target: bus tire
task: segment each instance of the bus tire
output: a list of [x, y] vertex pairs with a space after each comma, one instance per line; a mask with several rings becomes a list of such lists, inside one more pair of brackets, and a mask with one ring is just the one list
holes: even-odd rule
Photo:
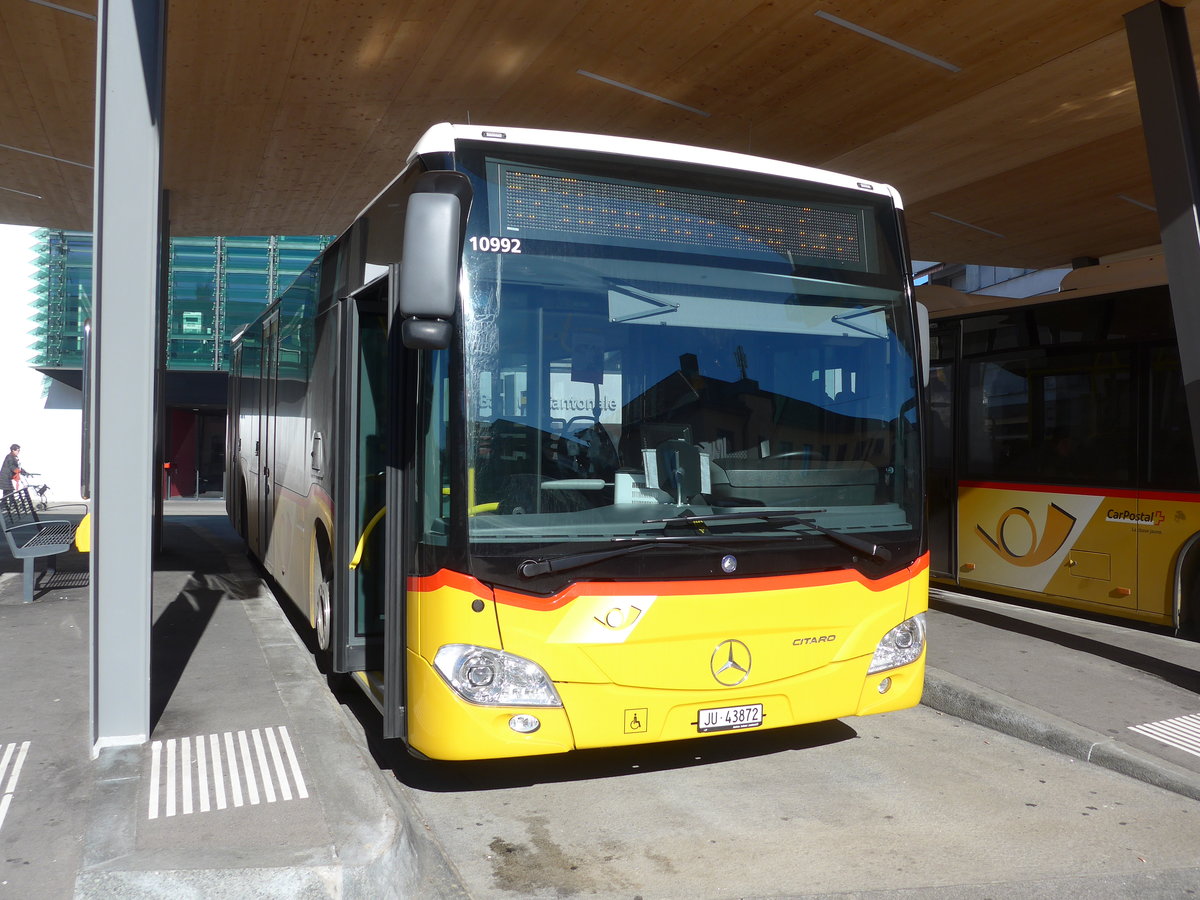
[[1176, 636], [1193, 641], [1200, 641], [1200, 592], [1200, 572], [1193, 571], [1191, 578], [1184, 582], [1182, 591], [1178, 625], [1176, 629]]
[[1178, 637], [1194, 640], [1200, 640], [1200, 532], [1186, 541], [1176, 568], [1175, 578], [1179, 609], [1175, 632]]
[[310, 604], [313, 626], [315, 631], [318, 650], [323, 659], [330, 658], [332, 603], [331, 597], [332, 583], [331, 554], [328, 547], [328, 542], [320, 528], [314, 529], [313, 543], [310, 554], [310, 584], [311, 600]]

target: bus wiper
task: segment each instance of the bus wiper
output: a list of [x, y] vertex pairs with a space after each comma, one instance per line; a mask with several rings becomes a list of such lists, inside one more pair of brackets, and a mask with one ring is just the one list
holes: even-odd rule
[[890, 561], [893, 555], [887, 548], [861, 538], [818, 525], [814, 520], [803, 516], [827, 511], [823, 509], [790, 511], [766, 511], [759, 513], [728, 513], [701, 515], [683, 515], [671, 518], [643, 520], [643, 524], [700, 524], [745, 519], [758, 520], [776, 527], [785, 527], [798, 524], [823, 535], [847, 548], [864, 554], [880, 562]]
[[850, 320], [864, 316], [871, 315], [884, 311], [884, 306], [876, 305], [844, 314], [831, 315], [831, 322], [846, 327], [856, 330], [876, 339], [886, 339], [887, 334], [881, 334]]
[[538, 559], [528, 559], [519, 564], [518, 572], [522, 577], [530, 578], [541, 575], [573, 569], [625, 555], [646, 549], [654, 544], [648, 543], [630, 544], [611, 550], [587, 553], [571, 554], [559, 557]]
[[643, 520], [643, 524], [665, 524], [663, 525], [702, 523], [748, 519], [767, 521], [782, 519], [794, 519], [798, 516], [825, 513], [827, 509], [807, 509], [801, 510], [726, 513], [697, 515], [685, 513], [674, 517], [667, 518]]
[[526, 560], [519, 564], [517, 573], [528, 578], [555, 572], [561, 572], [622, 556], [661, 544], [682, 544], [710, 546], [710, 542], [700, 537], [681, 537], [660, 535], [644, 536], [614, 537], [610, 540], [614, 543], [621, 543], [620, 547], [610, 550], [565, 555], [534, 560]]
[[886, 562], [892, 560], [892, 554], [887, 548], [861, 538], [821, 526], [809, 519], [797, 518], [796, 522], [821, 534], [849, 549], [858, 551], [870, 557], [878, 562]]

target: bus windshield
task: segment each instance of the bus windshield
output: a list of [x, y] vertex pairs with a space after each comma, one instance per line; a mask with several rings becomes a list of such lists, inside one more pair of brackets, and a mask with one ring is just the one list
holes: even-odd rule
[[[468, 533], [474, 556], [523, 560], [566, 554], [627, 572], [642, 555], [598, 559], [629, 542], [677, 543], [677, 554], [693, 553], [706, 542], [744, 554], [770, 553], [774, 570], [830, 568], [875, 547], [877, 561], [911, 562], [920, 542], [920, 487], [913, 336], [894, 212], [888, 199], [810, 182], [599, 156], [548, 160], [492, 146], [458, 154], [476, 189], [466, 244], [462, 358], [465, 399]], [[820, 554], [796, 553], [800, 545], [820, 547]]]

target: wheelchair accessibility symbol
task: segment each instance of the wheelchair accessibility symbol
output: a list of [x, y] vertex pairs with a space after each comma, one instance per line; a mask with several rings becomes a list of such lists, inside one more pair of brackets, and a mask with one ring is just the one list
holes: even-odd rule
[[644, 708], [626, 709], [624, 713], [624, 730], [626, 734], [646, 733], [648, 729], [648, 709]]

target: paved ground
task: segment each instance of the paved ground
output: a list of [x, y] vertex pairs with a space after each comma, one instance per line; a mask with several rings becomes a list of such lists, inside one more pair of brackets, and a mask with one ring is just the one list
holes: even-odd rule
[[925, 704], [1200, 800], [1200, 644], [1161, 633], [936, 590], [930, 615], [929, 671], [924, 699]]
[[471, 897], [711, 898], [828, 896], [1059, 897], [1177, 897], [1200, 885], [1200, 811], [1194, 801], [923, 707], [916, 710], [717, 743], [708, 741], [638, 752], [594, 752], [584, 762], [560, 760], [495, 767], [438, 767], [401, 761], [396, 774], [435, 839], [446, 849]]
[[282, 610], [238, 547], [236, 537], [215, 506], [176, 506], [165, 525], [162, 554], [154, 578], [154, 622], [152, 638], [152, 745], [103, 753], [93, 762], [87, 740], [88, 637], [86, 558], [76, 553], [60, 558], [59, 573], [43, 585], [34, 604], [23, 604], [17, 564], [6, 557], [0, 590], [0, 775], [6, 814], [0, 822], [0, 898], [227, 896], [231, 897], [420, 896], [439, 878], [440, 855], [425, 853], [423, 836], [401, 817], [374, 764], [358, 747], [339, 708]]
[[1190, 744], [1192, 720], [1200, 715], [1200, 645], [1147, 632], [943, 594], [931, 614], [927, 707], [880, 717], [632, 750], [594, 752], [547, 759], [469, 765], [420, 762], [376, 739], [379, 718], [358, 694], [331, 695], [289, 619], [245, 558], [217, 503], [174, 503], [154, 584], [152, 745], [90, 757], [87, 739], [87, 558], [66, 557], [33, 604], [22, 604], [19, 565], [0, 552], [0, 898], [115, 897], [778, 897], [789, 896], [936, 897], [1176, 897], [1200, 890], [1200, 745]]

